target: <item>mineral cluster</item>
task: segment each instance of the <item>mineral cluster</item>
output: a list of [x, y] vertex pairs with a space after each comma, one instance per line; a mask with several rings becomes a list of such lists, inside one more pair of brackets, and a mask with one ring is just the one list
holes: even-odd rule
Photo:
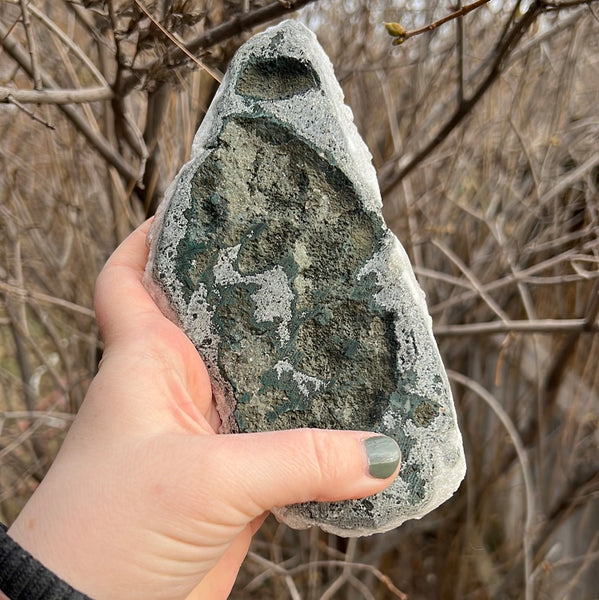
[[453, 494], [465, 474], [464, 454], [449, 384], [436, 346], [424, 297], [402, 246], [384, 223], [377, 180], [369, 152], [356, 130], [331, 64], [312, 32], [295, 21], [286, 21], [249, 40], [237, 52], [194, 140], [191, 157], [169, 188], [149, 235], [150, 252], [144, 283], [164, 313], [187, 333], [208, 367], [224, 434], [304, 427], [370, 430], [395, 438], [402, 451], [402, 467], [394, 483], [380, 494], [361, 500], [327, 503], [305, 503], [275, 509], [276, 516], [293, 527], [317, 526], [343, 536], [364, 535], [391, 529], [408, 519], [422, 517]]

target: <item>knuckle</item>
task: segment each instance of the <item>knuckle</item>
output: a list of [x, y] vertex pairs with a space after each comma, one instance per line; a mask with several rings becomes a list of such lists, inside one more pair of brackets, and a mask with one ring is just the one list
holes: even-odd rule
[[315, 468], [315, 483], [319, 490], [335, 481], [339, 480], [343, 469], [338, 457], [337, 447], [332, 436], [327, 432], [316, 429], [308, 430], [308, 443], [312, 457], [312, 461]]

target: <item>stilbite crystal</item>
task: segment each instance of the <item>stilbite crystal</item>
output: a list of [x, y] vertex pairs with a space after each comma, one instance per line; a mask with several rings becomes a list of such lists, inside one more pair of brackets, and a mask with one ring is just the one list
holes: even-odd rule
[[328, 58], [310, 31], [295, 21], [286, 21], [249, 40], [236, 54], [194, 140], [191, 158], [170, 186], [150, 233], [150, 254], [144, 282], [163, 311], [187, 333], [208, 366], [224, 433], [307, 427], [371, 430], [393, 437], [402, 449], [402, 467], [394, 483], [380, 494], [361, 500], [329, 503], [306, 503], [275, 509], [276, 516], [293, 527], [316, 526], [347, 537], [390, 530], [410, 518], [419, 518], [446, 500], [457, 488], [465, 473], [464, 453], [449, 385], [432, 333], [432, 328], [424, 297], [402, 246], [384, 223], [376, 176], [367, 148], [357, 132]]

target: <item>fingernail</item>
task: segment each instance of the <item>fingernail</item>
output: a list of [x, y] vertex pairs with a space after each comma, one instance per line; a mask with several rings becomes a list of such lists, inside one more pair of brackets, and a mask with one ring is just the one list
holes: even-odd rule
[[399, 446], [392, 438], [383, 435], [366, 438], [364, 444], [368, 459], [368, 467], [370, 475], [376, 478], [383, 479], [390, 477], [394, 472], [398, 465], [401, 457], [401, 452]]

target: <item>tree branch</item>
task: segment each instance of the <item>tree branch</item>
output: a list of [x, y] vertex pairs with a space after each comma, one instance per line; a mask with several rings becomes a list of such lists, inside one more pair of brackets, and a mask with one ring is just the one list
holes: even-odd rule
[[55, 89], [33, 90], [18, 89], [6, 87], [0, 87], [0, 102], [7, 103], [13, 100], [25, 104], [31, 103], [40, 104], [77, 104], [98, 101], [109, 100], [113, 97], [113, 93], [111, 89], [107, 87], [98, 87], [78, 89]]
[[576, 0], [550, 5], [543, 0], [536, 0], [512, 27], [506, 29], [492, 55], [492, 63], [486, 76], [479, 86], [470, 97], [466, 99], [458, 106], [453, 114], [434, 137], [403, 166], [399, 168], [396, 161], [383, 167], [380, 172], [379, 181], [382, 195], [384, 196], [425, 159], [440, 145], [472, 110], [503, 71], [506, 62], [514, 46], [524, 35], [529, 28], [543, 12], [555, 11], [561, 8], [565, 9], [584, 4], [589, 4], [598, 0]]
[[154, 69], [160, 64], [177, 64], [188, 57], [188, 53], [199, 53], [233, 36], [292, 12], [293, 12], [316, 0], [291, 0], [284, 2], [277, 0], [270, 4], [250, 12], [237, 14], [234, 18], [211, 29], [204, 33], [182, 43], [188, 52], [184, 52], [179, 46], [170, 49], [165, 57], [157, 58], [136, 69], [123, 82], [123, 92], [127, 93], [136, 86], [140, 79], [140, 75]]
[[502, 333], [550, 334], [568, 332], [572, 333], [599, 332], [599, 323], [595, 322], [589, 324], [586, 319], [538, 319], [536, 320], [510, 320], [448, 325], [438, 325], [434, 327], [434, 333], [436, 337], [487, 335]]
[[[59, 108], [96, 151], [128, 181], [135, 181], [139, 179], [138, 174], [134, 168], [126, 162], [124, 158], [120, 155], [102, 135], [95, 131], [76, 107], [69, 104], [56, 104]], [[7, 29], [0, 22], [0, 43], [6, 51], [20, 66], [27, 73], [32, 77], [32, 68], [26, 53], [17, 42], [10, 37]], [[56, 89], [59, 87], [51, 76], [40, 70], [40, 74], [44, 87]]]
[[34, 83], [34, 87], [38, 90], [42, 89], [42, 83], [39, 70], [39, 65], [37, 57], [37, 50], [35, 40], [31, 30], [31, 25], [29, 17], [28, 4], [27, 0], [20, 0], [20, 3], [23, 25], [25, 32], [30, 59], [32, 72], [32, 76]]
[[184, 54], [201, 68], [211, 75], [214, 79], [220, 83], [222, 80], [223, 74], [216, 69], [212, 69], [209, 67], [202, 61], [196, 57], [170, 32], [158, 21], [142, 3], [140, 0], [133, 0], [138, 7], [163, 34], [166, 37]]
[[561, 2], [557, 2], [545, 1], [544, 3], [545, 7], [548, 12], [553, 12], [584, 5], [588, 5], [590, 9], [590, 6], [597, 0], [568, 0]]

